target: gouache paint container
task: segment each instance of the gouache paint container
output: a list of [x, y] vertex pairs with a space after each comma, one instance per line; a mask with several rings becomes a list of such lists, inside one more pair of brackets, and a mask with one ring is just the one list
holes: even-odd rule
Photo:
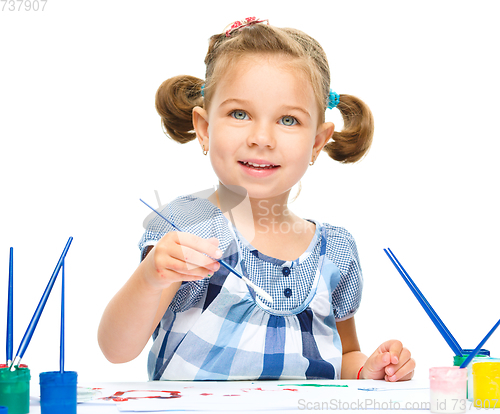
[[465, 413], [467, 400], [466, 398], [467, 376], [467, 369], [461, 369], [456, 366], [451, 367], [440, 367], [430, 368], [429, 372], [430, 384], [430, 411], [434, 413], [452, 414], [459, 413]]
[[40, 373], [40, 405], [42, 414], [77, 414], [77, 373], [74, 371], [64, 371], [62, 374], [59, 370], [52, 372], [44, 372]]
[[0, 406], [4, 406], [8, 408], [8, 414], [24, 414], [29, 413], [30, 391], [29, 393], [30, 376], [30, 372], [28, 368], [22, 367], [16, 367], [14, 371], [10, 371], [8, 367], [4, 368], [0, 368]]
[[[470, 362], [467, 368], [467, 399], [472, 402], [473, 398], [473, 380], [472, 367], [473, 363], [482, 358], [488, 358], [490, 355], [490, 351], [485, 349], [479, 349], [478, 353], [474, 359]], [[453, 361], [453, 366], [459, 366], [465, 361], [469, 354], [473, 352], [473, 349], [462, 349], [463, 356], [459, 356], [455, 355]]]
[[0, 414], [8, 414], [8, 408], [3, 406], [0, 406]]
[[473, 363], [472, 371], [474, 379], [474, 406], [482, 408], [496, 408], [500, 410], [500, 359], [495, 359], [491, 358], [490, 360]]

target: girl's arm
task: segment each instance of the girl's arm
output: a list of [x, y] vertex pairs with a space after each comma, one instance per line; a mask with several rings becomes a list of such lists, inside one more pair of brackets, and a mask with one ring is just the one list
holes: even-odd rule
[[362, 367], [367, 359], [367, 356], [361, 353], [355, 325], [354, 316], [348, 319], [337, 323], [337, 330], [341, 339], [343, 356], [342, 358], [341, 375], [342, 379], [356, 379], [360, 368]]
[[341, 339], [343, 351], [341, 374], [342, 379], [354, 379], [358, 378], [358, 372], [360, 379], [384, 379], [391, 382], [412, 379], [415, 367], [415, 362], [407, 348], [404, 348], [401, 342], [397, 340], [389, 340], [380, 345], [374, 353], [368, 358], [360, 352], [360, 348], [355, 327], [354, 317], [337, 323], [337, 329]]
[[219, 257], [223, 254], [218, 249], [218, 240], [214, 238], [207, 240], [191, 234], [178, 232], [172, 232], [166, 234], [149, 253], [126, 283], [113, 298], [104, 311], [98, 331], [98, 342], [105, 357], [111, 362], [118, 363], [128, 362], [139, 355], [148, 341], [169, 305], [182, 282], [187, 281], [201, 280], [219, 269], [220, 264], [209, 257]]

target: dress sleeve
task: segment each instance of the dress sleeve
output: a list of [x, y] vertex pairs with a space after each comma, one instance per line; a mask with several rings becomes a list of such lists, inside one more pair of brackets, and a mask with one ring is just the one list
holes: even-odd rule
[[336, 264], [340, 271], [340, 280], [332, 294], [332, 299], [333, 311], [337, 322], [348, 319], [354, 316], [360, 305], [363, 285], [363, 277], [357, 249], [355, 241], [351, 234], [344, 229], [339, 227], [327, 226], [329, 232], [329, 236], [327, 242], [327, 256]]

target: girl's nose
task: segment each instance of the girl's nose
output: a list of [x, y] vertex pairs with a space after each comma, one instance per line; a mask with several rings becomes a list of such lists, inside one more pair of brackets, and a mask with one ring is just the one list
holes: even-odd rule
[[259, 122], [260, 123], [255, 123], [249, 136], [247, 140], [249, 145], [257, 145], [262, 147], [266, 147], [275, 148], [276, 143], [272, 126], [267, 123]]

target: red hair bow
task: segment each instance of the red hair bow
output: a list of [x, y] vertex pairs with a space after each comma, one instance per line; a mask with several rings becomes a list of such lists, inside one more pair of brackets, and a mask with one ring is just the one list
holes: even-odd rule
[[266, 22], [269, 24], [268, 19], [262, 19], [262, 20], [255, 17], [248, 17], [244, 19], [233, 23], [229, 25], [224, 29], [226, 37], [228, 37], [234, 32], [244, 27], [251, 26], [249, 25]]

